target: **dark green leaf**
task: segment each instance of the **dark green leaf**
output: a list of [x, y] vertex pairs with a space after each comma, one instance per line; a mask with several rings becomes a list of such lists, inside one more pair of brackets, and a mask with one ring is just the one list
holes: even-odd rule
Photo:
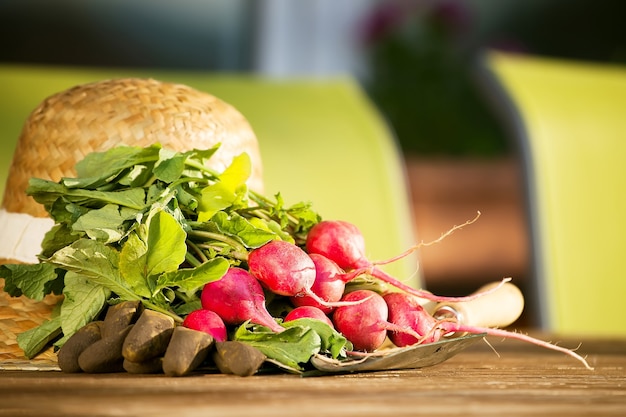
[[20, 333], [17, 336], [17, 340], [18, 344], [23, 351], [25, 356], [30, 359], [34, 357], [44, 349], [47, 345], [61, 334], [61, 318], [58, 316], [44, 322], [39, 326]]
[[58, 250], [69, 245], [78, 239], [80, 237], [72, 233], [72, 231], [64, 224], [57, 224], [51, 228], [51, 230], [46, 233], [42, 242], [42, 248], [41, 257], [48, 257]]
[[158, 278], [156, 291], [168, 287], [177, 287], [182, 291], [189, 294], [194, 293], [206, 284], [220, 279], [228, 270], [230, 264], [225, 258], [214, 258], [195, 268], [181, 269], [163, 274]]
[[0, 277], [5, 278], [5, 284], [4, 291], [15, 297], [23, 295], [34, 300], [41, 301], [45, 296], [51, 292], [51, 283], [57, 280], [63, 280], [58, 275], [53, 265], [42, 263], [37, 264], [6, 264], [0, 266]]
[[292, 328], [290, 327], [298, 326], [306, 328], [310, 328], [320, 335], [321, 341], [321, 352], [328, 352], [334, 360], [341, 355], [345, 357], [345, 352], [352, 349], [351, 343], [341, 334], [327, 324], [319, 320], [303, 318], [282, 323], [283, 327]]
[[217, 144], [211, 148], [205, 149], [194, 149], [186, 153], [191, 157], [189, 158], [198, 159], [202, 163], [203, 163], [211, 158], [219, 148], [222, 144]]
[[110, 295], [110, 290], [98, 284], [94, 284], [85, 277], [75, 273], [67, 272], [65, 279], [64, 299], [61, 308], [61, 324], [64, 336], [62, 340], [57, 343], [59, 347], [79, 329], [96, 318], [106, 305], [106, 302]]
[[81, 216], [89, 211], [88, 208], [77, 205], [66, 200], [64, 197], [60, 196], [50, 206], [46, 206], [46, 208], [50, 214], [50, 216], [56, 223], [60, 223], [70, 225]]
[[237, 329], [234, 335], [234, 340], [240, 341], [246, 343], [259, 349], [268, 357], [295, 369], [302, 369], [301, 364], [307, 363], [314, 354], [318, 353], [321, 347], [321, 337], [311, 328], [299, 326], [289, 328], [279, 333], [275, 333], [268, 331], [251, 331], [245, 323]]
[[270, 230], [265, 224], [259, 221], [256, 226], [250, 221], [249, 221], [237, 213], [233, 213], [229, 216], [226, 212], [218, 212], [210, 219], [217, 227], [220, 232], [230, 236], [236, 236], [249, 248], [257, 248], [279, 236]]
[[187, 249], [185, 241], [187, 236], [182, 227], [172, 215], [162, 210], [154, 212], [149, 221], [146, 260], [146, 274], [148, 277], [153, 276], [157, 276], [163, 273], [174, 271], [184, 262]]
[[88, 239], [81, 239], [58, 251], [46, 261], [49, 263], [84, 276], [93, 283], [101, 285], [107, 288], [125, 300], [135, 300], [139, 298], [126, 283], [123, 279], [118, 268], [119, 264], [119, 256], [118, 252], [100, 242]]
[[146, 298], [150, 298], [153, 293], [149, 285], [146, 272], [146, 262], [147, 244], [139, 237], [138, 232], [132, 232], [128, 237], [120, 252], [119, 269], [123, 278], [130, 287], [139, 295]]
[[144, 208], [146, 197], [144, 190], [141, 188], [134, 188], [118, 191], [97, 191], [78, 188], [79, 189], [70, 189], [61, 184], [49, 181], [38, 179], [30, 179], [26, 194], [30, 195], [39, 203], [49, 207], [59, 198], [62, 197], [69, 202], [84, 205], [92, 206], [97, 208], [109, 203], [132, 208], [139, 210]]
[[175, 313], [180, 316], [185, 316], [194, 311], [202, 308], [202, 305], [200, 300], [196, 298], [196, 299], [189, 301], [186, 302], [178, 306], [174, 309]]
[[121, 171], [138, 165], [142, 165], [149, 161], [157, 162], [159, 150], [162, 148], [158, 143], [144, 148], [140, 147], [118, 146], [103, 152], [92, 152], [76, 164], [77, 178], [64, 180], [65, 185], [72, 188], [93, 188], [101, 185], [110, 179], [118, 176]]
[[174, 182], [180, 178], [185, 168], [185, 162], [187, 158], [187, 155], [182, 153], [176, 153], [170, 150], [165, 149], [161, 149], [159, 156], [160, 158], [154, 167], [153, 172], [157, 179], [167, 183]]
[[187, 189], [181, 185], [179, 185], [173, 188], [175, 190], [177, 199], [180, 205], [187, 208], [190, 212], [195, 212], [197, 208], [199, 203], [196, 195], [193, 194], [187, 191]]
[[119, 185], [130, 187], [140, 187], [150, 180], [152, 172], [149, 166], [143, 165], [137, 165], [125, 171], [124, 170], [122, 175], [116, 180]]
[[101, 208], [89, 211], [77, 219], [72, 226], [73, 232], [83, 232], [93, 239], [106, 243], [118, 242], [126, 233], [126, 228], [124, 225], [129, 219], [133, 219], [137, 214], [137, 210], [118, 206], [113, 204], [108, 204]]

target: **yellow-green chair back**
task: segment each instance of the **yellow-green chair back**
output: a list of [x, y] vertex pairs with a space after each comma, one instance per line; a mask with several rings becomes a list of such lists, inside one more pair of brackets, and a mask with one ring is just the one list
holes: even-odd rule
[[499, 89], [499, 108], [508, 114], [509, 125], [518, 140], [526, 170], [535, 290], [538, 302], [540, 324], [544, 329], [565, 334], [626, 335], [626, 310], [623, 306], [626, 295], [626, 270], [624, 265], [626, 242], [626, 68], [621, 67], [492, 52], [486, 55], [484, 63], [493, 84]]
[[[388, 126], [355, 81], [348, 78], [325, 80], [276, 80], [241, 74], [229, 75], [177, 71], [42, 67], [11, 65], [0, 65], [0, 193], [3, 192], [9, 165], [22, 126], [32, 109], [47, 96], [78, 84], [104, 79], [130, 76], [145, 77], [181, 83], [212, 94], [235, 106], [249, 121], [259, 140], [263, 160], [266, 195], [271, 196], [279, 191], [288, 204], [308, 200], [324, 218], [348, 220], [354, 223], [362, 230], [367, 242], [368, 255], [373, 259], [385, 259], [398, 254], [415, 243], [413, 224], [403, 160]], [[400, 279], [414, 286], [421, 285], [417, 254], [384, 268]]]

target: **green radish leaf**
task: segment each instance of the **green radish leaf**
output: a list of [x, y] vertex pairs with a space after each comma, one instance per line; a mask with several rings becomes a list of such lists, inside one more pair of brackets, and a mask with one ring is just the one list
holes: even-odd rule
[[180, 205], [188, 208], [190, 211], [195, 212], [197, 208], [199, 203], [196, 195], [194, 195], [186, 190], [182, 185], [178, 185], [172, 188], [176, 193], [176, 197]]
[[83, 238], [58, 251], [45, 261], [51, 264], [57, 266], [84, 276], [93, 283], [101, 285], [115, 293], [121, 298], [127, 300], [136, 300], [141, 298], [132, 291], [132, 290], [124, 280], [119, 270], [119, 253], [111, 247], [107, 246], [101, 242]]
[[136, 232], [131, 232], [128, 237], [120, 252], [119, 266], [120, 272], [124, 280], [132, 289], [136, 293], [142, 297], [151, 298], [152, 292], [149, 286], [146, 274], [146, 256], [148, 249], [147, 245], [139, 236]]
[[209, 160], [221, 146], [221, 143], [219, 143], [208, 149], [194, 149], [190, 151], [186, 152], [190, 159], [198, 160], [204, 170], [206, 168], [202, 165], [204, 161]]
[[126, 170], [124, 174], [120, 176], [117, 182], [120, 185], [131, 187], [140, 187], [148, 181], [152, 175], [152, 172], [149, 166], [145, 165], [136, 165]]
[[152, 184], [147, 190], [146, 207], [155, 205], [153, 204], [161, 203], [166, 200], [171, 199], [175, 195], [173, 191], [168, 188], [157, 182]]
[[94, 284], [85, 277], [72, 272], [68, 272], [65, 277], [65, 282], [64, 299], [62, 303], [60, 315], [62, 328], [64, 337], [54, 345], [61, 347], [68, 338], [72, 336], [75, 332], [88, 323], [94, 320], [104, 308], [111, 292], [106, 288], [101, 285]]
[[334, 360], [340, 356], [345, 356], [346, 350], [350, 350], [353, 348], [351, 343], [341, 334], [327, 324], [319, 320], [304, 318], [294, 320], [282, 323], [282, 326], [289, 328], [297, 326], [311, 329], [320, 335], [321, 341], [320, 351], [329, 353]]
[[237, 196], [233, 190], [225, 184], [219, 182], [202, 189], [201, 198], [199, 202], [199, 206], [198, 221], [202, 222], [210, 220], [214, 214], [222, 210], [229, 208], [237, 198]]
[[89, 203], [114, 204], [139, 210], [144, 209], [146, 197], [145, 192], [142, 188], [130, 188], [125, 190], [115, 191], [98, 191], [79, 188], [75, 189], [71, 189], [61, 184], [46, 180], [34, 178], [30, 178], [27, 190], [27, 194], [32, 196], [37, 202], [49, 208], [58, 198], [63, 197], [65, 201], [83, 205]]
[[179, 265], [184, 262], [187, 249], [186, 242], [186, 234], [179, 222], [170, 214], [163, 210], [159, 210], [155, 212], [152, 212], [149, 218], [146, 260], [145, 268], [147, 277], [157, 276], [178, 269]]
[[43, 322], [42, 324], [34, 328], [22, 332], [17, 335], [17, 340], [19, 347], [23, 350], [24, 354], [28, 359], [32, 359], [39, 353], [51, 342], [61, 334], [61, 318], [58, 316]]
[[254, 224], [235, 212], [230, 215], [221, 211], [216, 213], [211, 219], [220, 232], [229, 236], [236, 236], [249, 248], [257, 248], [270, 241], [277, 238], [277, 234], [271, 231], [260, 221]]
[[194, 311], [202, 308], [202, 305], [200, 300], [196, 298], [196, 299], [189, 301], [175, 307], [174, 311], [177, 315], [181, 316], [185, 316]]
[[91, 238], [107, 243], [111, 243], [119, 241], [126, 234], [126, 229], [124, 223], [132, 219], [138, 214], [137, 210], [122, 207], [112, 204], [108, 204], [101, 208], [89, 211], [80, 217], [73, 223], [72, 228], [73, 232], [83, 232]]
[[122, 277], [136, 293], [143, 297], [150, 298], [159, 290], [165, 287], [154, 290], [154, 281], [162, 274], [177, 271], [180, 264], [184, 261], [187, 249], [186, 244], [186, 234], [177, 220], [169, 213], [165, 211], [156, 204], [148, 217], [147, 224], [141, 226], [129, 234], [128, 238], [121, 250], [119, 266]]
[[71, 228], [64, 224], [56, 224], [46, 233], [42, 241], [42, 250], [40, 255], [43, 257], [48, 257], [58, 250], [69, 245], [75, 241], [80, 237], [72, 233]]
[[219, 181], [202, 189], [200, 202], [199, 206], [198, 221], [203, 222], [209, 220], [213, 215], [219, 211], [230, 207], [241, 198], [241, 194], [247, 190], [246, 183], [251, 173], [251, 161], [248, 153], [243, 153], [234, 158], [231, 164], [219, 177]]
[[42, 263], [36, 264], [10, 264], [0, 265], [0, 276], [5, 279], [4, 291], [13, 297], [17, 297], [23, 295], [31, 299], [39, 301], [43, 300], [44, 296], [51, 293], [51, 289], [54, 288], [53, 282], [64, 280], [58, 274], [54, 265]]
[[92, 189], [100, 186], [116, 178], [122, 171], [137, 165], [143, 165], [150, 161], [154, 162], [158, 160], [158, 154], [161, 147], [158, 143], [144, 148], [140, 147], [121, 146], [115, 147], [103, 152], [91, 152], [76, 164], [77, 178], [67, 178], [63, 179], [63, 184], [70, 188], [85, 188]]
[[175, 271], [164, 273], [157, 279], [156, 291], [170, 287], [176, 287], [188, 294], [193, 294], [206, 284], [217, 280], [226, 274], [230, 264], [225, 258], [214, 258], [195, 268], [179, 269]]
[[251, 218], [250, 223], [257, 228], [259, 224], [263, 224], [267, 229], [269, 231], [274, 233], [280, 239], [291, 243], [295, 243], [295, 239], [287, 232], [283, 230], [279, 224], [276, 221], [272, 220], [265, 222], [263, 220], [256, 218]]
[[187, 155], [183, 153], [179, 153], [166, 149], [161, 149], [159, 153], [159, 160], [155, 165], [153, 172], [156, 178], [162, 181], [169, 183], [178, 180], [181, 176], [185, 168], [185, 163], [187, 159]]
[[321, 336], [309, 327], [296, 326], [287, 329], [279, 333], [274, 333], [268, 330], [266, 332], [262, 326], [254, 326], [252, 330], [248, 328], [247, 322], [236, 329], [233, 339], [250, 345], [259, 349], [268, 357], [295, 369], [302, 369], [301, 364], [307, 363], [314, 354], [318, 353], [321, 347]]
[[56, 224], [63, 224], [69, 227], [81, 216], [89, 212], [90, 209], [67, 201], [62, 197], [58, 197], [50, 206], [46, 206], [51, 218], [55, 221]]

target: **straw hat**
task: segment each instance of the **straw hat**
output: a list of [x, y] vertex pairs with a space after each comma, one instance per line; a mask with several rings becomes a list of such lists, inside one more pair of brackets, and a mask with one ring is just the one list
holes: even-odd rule
[[[24, 125], [13, 158], [0, 211], [0, 225], [3, 229], [3, 240], [0, 244], [0, 263], [34, 263], [41, 248], [41, 240], [52, 224], [44, 209], [25, 193], [30, 178], [35, 177], [57, 181], [64, 177], [75, 176], [74, 165], [91, 151], [102, 151], [119, 145], [146, 146], [156, 143], [173, 150], [207, 149], [221, 142], [220, 148], [210, 160], [211, 167], [221, 173], [229, 164], [233, 157], [245, 151], [250, 155], [254, 167], [248, 186], [256, 191], [263, 192], [262, 165], [256, 136], [244, 116], [232, 106], [214, 96], [180, 84], [162, 82], [151, 79], [124, 78], [100, 81], [76, 86], [48, 97], [32, 111]], [[39, 324], [49, 313], [57, 299], [50, 297], [43, 302], [35, 303], [22, 297], [15, 299], [0, 291], [0, 360], [7, 358], [13, 349], [15, 334]], [[6, 241], [9, 236], [14, 239], [10, 242]], [[4, 282], [0, 278], [0, 289]]]
[[166, 83], [150, 79], [114, 79], [76, 86], [47, 98], [31, 114], [24, 126], [11, 165], [2, 207], [10, 212], [25, 213], [38, 217], [45, 217], [46, 213], [41, 206], [34, 203], [24, 192], [31, 177], [45, 178], [57, 181], [63, 176], [74, 176], [74, 164], [90, 152], [105, 150], [121, 144], [140, 146], [160, 143], [165, 147], [178, 151], [196, 148], [206, 149], [218, 143], [223, 143], [211, 160], [212, 168], [222, 171], [236, 155], [246, 150], [252, 158], [254, 171], [249, 186], [258, 191], [262, 191], [262, 168], [256, 136], [245, 118], [235, 108], [214, 96], [180, 84]]

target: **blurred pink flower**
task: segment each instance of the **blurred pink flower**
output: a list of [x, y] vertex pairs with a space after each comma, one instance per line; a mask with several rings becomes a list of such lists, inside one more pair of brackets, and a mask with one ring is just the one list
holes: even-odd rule
[[452, 35], [460, 35], [466, 32], [470, 27], [472, 19], [470, 10], [463, 0], [388, 0], [377, 3], [363, 21], [360, 32], [362, 42], [367, 45], [383, 39], [388, 35], [409, 22], [414, 21], [438, 26], [446, 33]]

